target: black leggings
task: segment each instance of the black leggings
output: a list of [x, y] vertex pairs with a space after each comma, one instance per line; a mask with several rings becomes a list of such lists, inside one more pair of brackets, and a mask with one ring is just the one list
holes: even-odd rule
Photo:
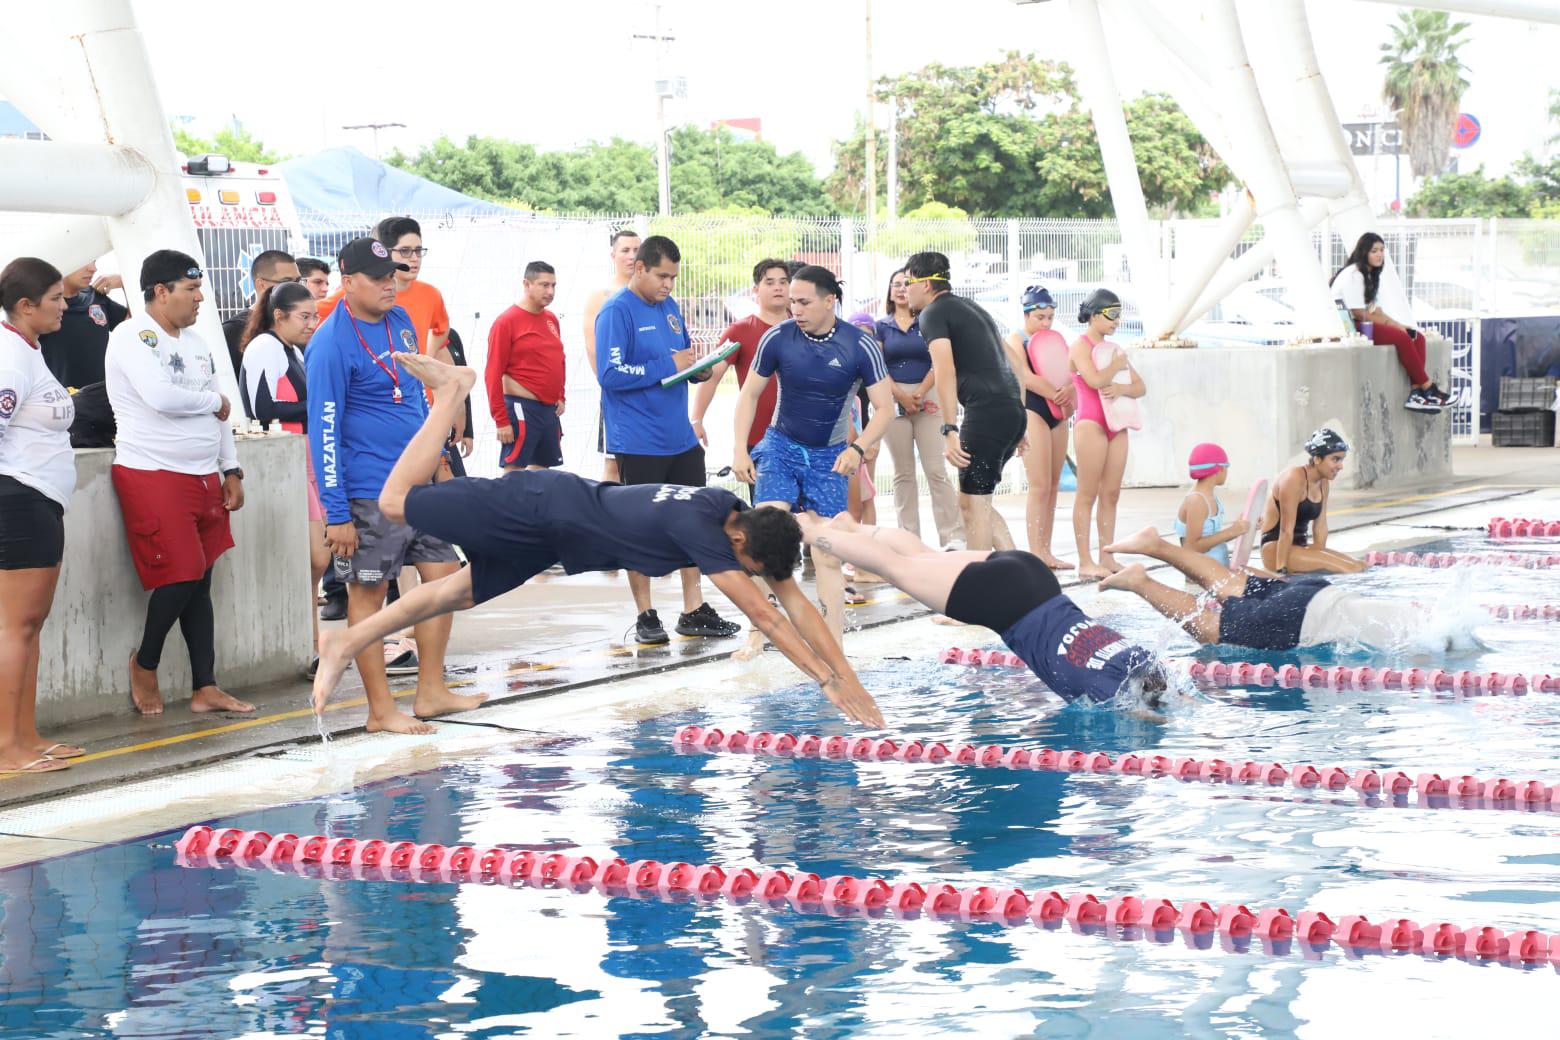
[[1030, 552], [1018, 550], [993, 551], [985, 560], [967, 565], [954, 582], [948, 597], [945, 614], [956, 621], [983, 626], [1001, 633], [1038, 606], [1061, 594], [1059, 582], [1050, 568]]
[[165, 640], [174, 623], [178, 623], [188, 648], [194, 690], [216, 685], [214, 670], [214, 613], [210, 590], [212, 572], [209, 568], [200, 580], [170, 584], [153, 590], [149, 600], [143, 637], [136, 656], [137, 665], [152, 672], [158, 668]]

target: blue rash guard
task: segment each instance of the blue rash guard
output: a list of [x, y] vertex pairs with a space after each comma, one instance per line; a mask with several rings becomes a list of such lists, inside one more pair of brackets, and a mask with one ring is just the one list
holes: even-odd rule
[[870, 387], [888, 378], [882, 353], [873, 335], [839, 320], [825, 337], [818, 338], [804, 333], [793, 319], [772, 327], [759, 341], [751, 371], [768, 378], [778, 375], [779, 393], [772, 426], [800, 445], [820, 448], [844, 443], [850, 423], [850, 406], [859, 386]]
[[1008, 647], [1023, 660], [1047, 686], [1070, 703], [1085, 696], [1098, 704], [1112, 700], [1136, 671], [1154, 661], [1150, 652], [1090, 617], [1064, 595], [1057, 595], [1039, 604], [999, 634]]
[[671, 297], [657, 304], [648, 304], [631, 289], [625, 287], [607, 300], [596, 320], [596, 374], [601, 387], [601, 402], [607, 433], [606, 448], [609, 453], [662, 456], [678, 456], [699, 444], [688, 416], [688, 381], [662, 387], [661, 380], [677, 371], [672, 355], [691, 346], [691, 339], [677, 303]]
[[356, 331], [346, 305], [335, 307], [311, 338], [305, 353], [309, 446], [327, 524], [351, 523], [350, 499], [377, 499], [393, 466], [428, 414], [423, 384], [393, 361], [392, 352], [417, 352], [417, 333], [406, 311], [397, 305], [378, 322], [356, 319]]

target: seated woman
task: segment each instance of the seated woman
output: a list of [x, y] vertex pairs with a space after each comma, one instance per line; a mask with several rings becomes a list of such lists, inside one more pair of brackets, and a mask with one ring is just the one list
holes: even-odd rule
[[1341, 473], [1349, 447], [1339, 434], [1324, 426], [1313, 432], [1305, 446], [1309, 461], [1285, 471], [1277, 478], [1261, 522], [1261, 553], [1264, 567], [1279, 574], [1320, 572], [1341, 574], [1362, 572], [1368, 565], [1362, 561], [1326, 547], [1328, 533], [1326, 512], [1330, 483]]
[[1333, 293], [1349, 311], [1357, 330], [1364, 332], [1365, 323], [1371, 323], [1371, 339], [1376, 344], [1393, 346], [1412, 386], [1403, 407], [1411, 411], [1431, 413], [1441, 412], [1450, 402], [1451, 396], [1440, 389], [1430, 378], [1425, 369], [1427, 354], [1426, 339], [1419, 330], [1402, 324], [1382, 311], [1377, 298], [1379, 282], [1386, 256], [1383, 238], [1375, 233], [1367, 232], [1361, 236], [1345, 264], [1335, 275], [1331, 285]]
[[844, 513], [827, 522], [805, 513], [797, 515], [806, 543], [845, 562], [874, 571], [924, 605], [955, 620], [993, 629], [1049, 688], [1069, 703], [1082, 699], [1098, 703], [1114, 702], [1132, 709], [1158, 707], [1167, 688], [1167, 678], [1152, 653], [1087, 615], [1062, 593], [1053, 571], [1034, 554], [1018, 550], [980, 551], [937, 551], [904, 530], [861, 526]]

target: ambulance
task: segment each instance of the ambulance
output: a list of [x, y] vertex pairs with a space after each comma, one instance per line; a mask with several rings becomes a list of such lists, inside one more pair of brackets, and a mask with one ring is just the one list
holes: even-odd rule
[[268, 250], [281, 250], [295, 257], [308, 255], [309, 244], [282, 174], [272, 164], [234, 163], [219, 154], [181, 158], [182, 177], [193, 223], [205, 257], [205, 299], [214, 302], [222, 320], [249, 308], [256, 296], [250, 270], [254, 258]]

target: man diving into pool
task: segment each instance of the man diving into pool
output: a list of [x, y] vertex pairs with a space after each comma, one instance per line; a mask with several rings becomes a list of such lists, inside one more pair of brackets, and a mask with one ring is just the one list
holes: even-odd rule
[[1099, 589], [1122, 589], [1137, 594], [1203, 644], [1221, 643], [1265, 650], [1281, 650], [1332, 643], [1367, 645], [1388, 650], [1410, 642], [1426, 649], [1444, 649], [1478, 645], [1467, 632], [1426, 632], [1426, 609], [1409, 602], [1372, 599], [1315, 575], [1285, 577], [1230, 570], [1211, 557], [1163, 539], [1155, 528], [1147, 527], [1107, 548], [1108, 552], [1143, 555], [1167, 563], [1207, 590], [1219, 604], [1207, 604], [1194, 594], [1167, 586], [1151, 578], [1139, 562], [1100, 582]]
[[1115, 702], [1132, 709], [1158, 707], [1167, 686], [1166, 677], [1153, 655], [1087, 615], [1062, 592], [1053, 571], [1036, 556], [1026, 551], [937, 551], [907, 531], [861, 525], [844, 513], [826, 522], [803, 513], [798, 517], [806, 543], [855, 566], [873, 571], [929, 608], [955, 620], [993, 629], [1049, 688], [1067, 701]]
[[[322, 636], [313, 696], [315, 711], [320, 713], [354, 656], [390, 633], [435, 616], [469, 608], [512, 589], [559, 562], [569, 574], [618, 568], [658, 577], [689, 566], [697, 567], [801, 670], [819, 683], [828, 699], [850, 718], [874, 727], [884, 725], [880, 711], [858, 679], [824, 621], [791, 577], [800, 560], [801, 533], [794, 518], [782, 509], [750, 508], [724, 489], [661, 484], [626, 486], [599, 483], [557, 470], [518, 471], [496, 478], [459, 478], [431, 484], [450, 428], [475, 380], [475, 370], [447, 365], [418, 354], [398, 353], [395, 362], [432, 391], [434, 400], [424, 423], [397, 460], [378, 500], [385, 517], [461, 546], [470, 565], [451, 575], [422, 585], [360, 623]], [[386, 691], [386, 704], [370, 703], [370, 729], [397, 728], [398, 711]], [[782, 617], [748, 576], [762, 576], [790, 619]]]

